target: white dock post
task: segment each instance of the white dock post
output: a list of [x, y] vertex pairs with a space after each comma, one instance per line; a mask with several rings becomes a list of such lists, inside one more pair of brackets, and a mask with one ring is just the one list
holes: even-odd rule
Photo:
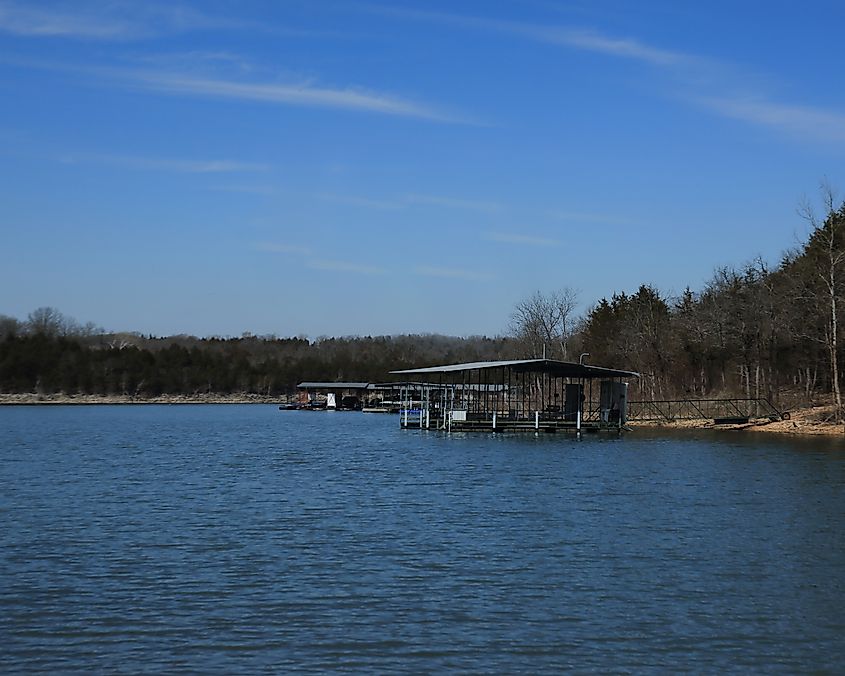
[[539, 428], [539, 411], [535, 411], [535, 430], [538, 430]]
[[429, 429], [430, 425], [430, 412], [428, 408], [426, 409], [425, 424], [426, 429]]
[[495, 432], [496, 426], [497, 416], [497, 412], [495, 411], [493, 412], [492, 423], [492, 428]]
[[582, 411], [578, 410], [576, 416], [576, 429], [579, 433], [581, 429], [581, 412]]
[[[400, 386], [400, 428], [407, 427], [407, 407], [405, 401], [405, 397], [406, 389], [404, 385]], [[403, 417], [404, 419], [404, 425], [403, 422]]]

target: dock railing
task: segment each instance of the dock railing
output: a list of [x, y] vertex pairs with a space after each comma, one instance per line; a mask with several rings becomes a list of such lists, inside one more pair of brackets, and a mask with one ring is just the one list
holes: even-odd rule
[[675, 421], [680, 420], [760, 418], [781, 419], [782, 414], [767, 398], [722, 398], [720, 399], [689, 399], [629, 401], [627, 419], [633, 421]]

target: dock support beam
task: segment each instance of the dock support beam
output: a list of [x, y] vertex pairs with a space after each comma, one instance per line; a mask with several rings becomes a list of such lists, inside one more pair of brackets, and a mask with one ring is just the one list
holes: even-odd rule
[[535, 409], [535, 430], [538, 430], [539, 428], [539, 411], [536, 411]]

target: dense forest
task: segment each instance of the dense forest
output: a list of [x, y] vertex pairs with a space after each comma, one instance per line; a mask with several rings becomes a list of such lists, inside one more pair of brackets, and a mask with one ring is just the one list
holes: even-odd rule
[[91, 324], [83, 326], [52, 308], [38, 308], [24, 320], [0, 315], [0, 392], [120, 394], [141, 397], [168, 394], [227, 393], [249, 392], [270, 395], [290, 394], [300, 380], [386, 381], [393, 369], [455, 362], [542, 356], [576, 361], [585, 352], [591, 363], [635, 370], [643, 376], [634, 385], [633, 398], [760, 396], [791, 406], [829, 398], [841, 417], [842, 308], [845, 291], [845, 202], [839, 207], [828, 189], [822, 218], [805, 209], [804, 214], [811, 227], [809, 237], [772, 268], [759, 258], [738, 268], [720, 267], [700, 291], [688, 289], [674, 299], [645, 283], [633, 292], [617, 292], [599, 301], [582, 316], [577, 316], [578, 295], [570, 289], [536, 293], [518, 304], [511, 314], [509, 335], [494, 338], [418, 335], [308, 339], [245, 335], [237, 338], [156, 337], [104, 331]]
[[619, 292], [602, 299], [581, 318], [571, 316], [575, 305], [571, 291], [535, 295], [519, 304], [513, 315], [512, 331], [535, 355], [541, 342], [554, 356], [565, 357], [588, 351], [591, 363], [634, 369], [642, 375], [631, 396], [644, 399], [732, 396], [765, 397], [782, 406], [808, 405], [824, 399], [834, 403], [837, 417], [842, 417], [841, 381], [843, 298], [845, 291], [845, 203], [837, 206], [830, 189], [824, 191], [825, 214], [819, 219], [808, 206], [801, 210], [810, 227], [810, 234], [802, 244], [784, 254], [778, 265], [772, 268], [759, 258], [737, 268], [719, 267], [700, 291], [687, 290], [674, 299], [645, 283], [632, 293]]
[[233, 393], [247, 392], [268, 395], [291, 394], [303, 380], [380, 382], [390, 379], [389, 370], [434, 363], [496, 359], [514, 354], [515, 342], [507, 338], [461, 338], [433, 335], [325, 338], [312, 341], [302, 338], [278, 338], [273, 336], [226, 338], [199, 338], [183, 335], [164, 338], [124, 333], [117, 334], [88, 329], [80, 332], [77, 324], [52, 308], [39, 308], [24, 322], [7, 317], [0, 318], [0, 392], [119, 394], [142, 397], [166, 394]]

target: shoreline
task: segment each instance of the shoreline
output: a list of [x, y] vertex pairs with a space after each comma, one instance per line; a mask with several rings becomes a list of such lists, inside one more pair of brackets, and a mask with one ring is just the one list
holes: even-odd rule
[[20, 394], [0, 394], [0, 406], [81, 405], [135, 405], [158, 404], [278, 404], [286, 403], [286, 396], [271, 396], [247, 393], [227, 394], [214, 393], [183, 395], [161, 395], [153, 397], [135, 397], [127, 395], [96, 395], [82, 394], [78, 395], [52, 394], [39, 395], [34, 393]]
[[[249, 393], [223, 394], [212, 393], [183, 395], [162, 395], [154, 397], [134, 397], [127, 395], [79, 395], [26, 393], [22, 394], [0, 394], [0, 406], [131, 405], [249, 404], [278, 405], [289, 402], [286, 396], [272, 396]], [[820, 412], [824, 413], [827, 407], [823, 407], [821, 412], [818, 408], [792, 410], [790, 419], [773, 421], [766, 419], [753, 420], [743, 424], [717, 425], [711, 420], [685, 420], [673, 422], [649, 421], [629, 421], [628, 425], [633, 429], [644, 428], [663, 428], [669, 430], [700, 430], [739, 431], [793, 435], [836, 436], [845, 436], [845, 424], [815, 420]]]
[[768, 419], [762, 419], [752, 420], [747, 423], [717, 425], [711, 420], [685, 420], [673, 422], [647, 421], [629, 421], [627, 425], [633, 429], [700, 430], [710, 430], [732, 432], [739, 431], [766, 434], [795, 435], [808, 436], [845, 437], [845, 424], [815, 420], [811, 418], [812, 409], [791, 411], [791, 419], [772, 421]]

